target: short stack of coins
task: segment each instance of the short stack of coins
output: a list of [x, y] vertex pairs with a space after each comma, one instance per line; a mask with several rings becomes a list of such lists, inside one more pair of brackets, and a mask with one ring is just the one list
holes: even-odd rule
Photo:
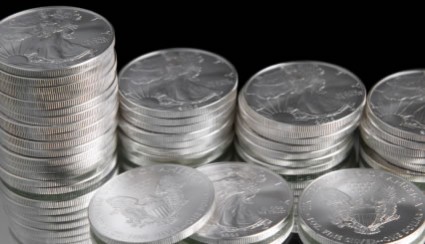
[[90, 238], [87, 209], [90, 200], [96, 189], [116, 174], [116, 135], [118, 103], [118, 85], [116, 71], [116, 57], [114, 49], [115, 38], [113, 29], [107, 20], [97, 14], [87, 10], [69, 7], [47, 7], [23, 11], [0, 21], [0, 193], [6, 213], [8, 214], [10, 231], [20, 243], [42, 244], [49, 243], [89, 243]]
[[215, 54], [200, 50], [192, 49], [169, 49], [150, 53], [140, 57], [131, 62], [120, 72], [119, 79], [120, 108], [119, 137], [119, 152], [122, 159], [124, 169], [161, 163], [177, 163], [190, 166], [196, 166], [210, 162], [223, 155], [232, 143], [234, 114], [236, 103], [238, 78], [235, 68], [223, 58]]
[[362, 120], [360, 128], [362, 141], [360, 149], [360, 153], [362, 166], [385, 170], [409, 180], [416, 184], [420, 188], [425, 192], [425, 70], [412, 70], [398, 73], [388, 76], [376, 84], [371, 90], [368, 96], [365, 114]]
[[354, 74], [343, 68], [330, 64], [318, 62], [294, 62], [275, 65], [262, 70], [251, 78], [242, 89], [239, 95], [238, 113], [235, 127], [237, 138], [235, 142], [235, 147], [239, 157], [247, 162], [264, 166], [280, 174], [288, 180], [294, 191], [296, 201], [304, 188], [315, 178], [325, 173], [339, 168], [350, 167], [355, 163], [356, 156], [353, 147], [356, 141], [356, 129], [361, 117], [366, 98], [366, 91], [364, 85]]

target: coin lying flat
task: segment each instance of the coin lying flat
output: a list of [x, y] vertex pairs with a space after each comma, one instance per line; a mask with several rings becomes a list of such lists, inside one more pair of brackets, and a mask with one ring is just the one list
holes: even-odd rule
[[205, 174], [213, 182], [216, 192], [216, 208], [213, 215], [206, 225], [190, 238], [207, 243], [257, 243], [273, 236], [281, 229], [285, 226], [287, 220], [291, 214], [293, 202], [293, 196], [288, 184], [278, 175], [267, 169], [252, 165], [241, 163], [230, 162], [228, 163], [214, 163], [199, 167], [198, 170]]
[[299, 224], [302, 234], [309, 243], [422, 243], [423, 235], [425, 228], [425, 196], [418, 188], [411, 183], [397, 176], [383, 171], [368, 169], [345, 169], [343, 170], [335, 171], [318, 178], [305, 189], [299, 200]]
[[[216, 160], [226, 150], [222, 149], [220, 154], [217, 149], [223, 141], [227, 141], [233, 138], [233, 124], [236, 104], [238, 77], [235, 68], [225, 59], [215, 54], [202, 50], [178, 48], [157, 51], [141, 56], [124, 67], [119, 76], [120, 112], [120, 119], [119, 126], [122, 132], [120, 136], [120, 151], [124, 158], [131, 163], [121, 168], [129, 168], [130, 165], [143, 166], [146, 162], [177, 163], [198, 165]], [[205, 159], [205, 154], [211, 150], [215, 151]]]
[[237, 88], [237, 75], [232, 65], [222, 58], [214, 54], [204, 51], [192, 49], [169, 49], [151, 53], [140, 57], [124, 67], [120, 74], [120, 93], [125, 100], [148, 111], [159, 117], [163, 115], [168, 118], [172, 116], [179, 117], [186, 117], [193, 116], [204, 110], [219, 104], [220, 98], [228, 96]]
[[3, 19], [0, 23], [0, 33], [2, 33], [0, 53], [0, 69], [16, 75], [34, 77], [52, 77], [75, 73], [93, 65], [114, 43], [114, 30], [107, 20], [97, 14], [90, 11], [77, 8], [67, 7], [48, 7], [33, 9], [21, 12]]
[[250, 79], [242, 90], [239, 100], [246, 105], [245, 111], [254, 118], [258, 119], [263, 124], [274, 125], [285, 131], [290, 131], [320, 136], [320, 133], [332, 133], [341, 126], [351, 122], [351, 118], [356, 116], [362, 109], [365, 102], [365, 87], [357, 77], [349, 71], [331, 64], [316, 62], [295, 62], [275, 65], [261, 71]]
[[115, 178], [99, 189], [93, 198], [89, 206], [89, 218], [93, 233], [102, 241], [108, 243], [172, 243], [177, 242], [191, 235], [202, 227], [213, 213], [215, 200], [214, 187], [205, 175], [194, 169], [184, 166], [168, 164], [164, 164], [134, 169], [126, 172]]

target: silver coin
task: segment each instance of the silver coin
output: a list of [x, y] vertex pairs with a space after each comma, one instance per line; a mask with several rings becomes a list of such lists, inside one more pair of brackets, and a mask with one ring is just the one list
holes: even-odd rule
[[342, 162], [347, 158], [350, 153], [350, 150], [344, 151], [346, 152], [337, 153], [332, 157], [325, 160], [319, 164], [307, 167], [295, 168], [280, 166], [262, 161], [252, 156], [243, 149], [237, 141], [234, 144], [236, 150], [238, 154], [245, 162], [254, 164], [262, 166], [267, 168], [271, 170], [276, 173], [283, 175], [288, 175], [311, 174], [315, 174], [328, 171], [334, 167]]
[[238, 137], [238, 142], [244, 145], [249, 150], [254, 152], [259, 155], [266, 155], [271, 158], [277, 159], [288, 160], [294, 160], [295, 162], [299, 160], [307, 160], [315, 158], [323, 157], [331, 154], [345, 147], [351, 147], [353, 143], [353, 139], [351, 136], [347, 137], [331, 146], [327, 148], [312, 151], [308, 152], [291, 152], [280, 150], [275, 150], [267, 148], [256, 142], [241, 136]]
[[226, 121], [224, 124], [215, 126], [208, 128], [203, 128], [202, 130], [194, 132], [181, 134], [166, 134], [153, 133], [146, 131], [141, 130], [137, 130], [128, 125], [129, 124], [125, 125], [124, 120], [120, 120], [120, 126], [126, 126], [125, 129], [120, 128], [119, 132], [124, 135], [133, 140], [141, 144], [148, 145], [152, 147], [163, 148], [177, 149], [182, 148], [192, 147], [204, 142], [212, 140], [212, 138], [218, 138], [222, 137], [222, 134], [226, 132], [232, 134], [233, 126], [233, 120]]
[[363, 108], [366, 98], [366, 90], [361, 81], [353, 74], [347, 70], [334, 65], [318, 62], [295, 62], [293, 63], [283, 63], [269, 67], [259, 72], [248, 81], [242, 90], [239, 99], [240, 105], [246, 103], [245, 111], [259, 122], [267, 127], [276, 128], [295, 134], [308, 134], [312, 136], [319, 136], [332, 133], [350, 122]]
[[222, 114], [217, 114], [213, 117], [204, 119], [204, 121], [192, 124], [180, 126], [162, 126], [155, 123], [146, 123], [134, 118], [122, 116], [124, 118], [131, 124], [141, 129], [156, 133], [171, 134], [175, 134], [188, 133], [210, 127], [220, 125], [233, 118], [235, 109], [235, 104], [229, 104], [229, 109]]
[[[120, 140], [123, 136], [125, 140], [131, 140], [132, 142], [136, 142], [140, 144], [147, 145], [154, 148], [163, 148], [164, 150], [169, 149], [180, 149], [185, 148], [194, 147], [200, 144], [203, 144], [214, 141], [227, 135], [232, 134], [233, 128], [233, 124], [227, 123], [221, 127], [214, 131], [210, 133], [191, 140], [171, 142], [156, 140], [149, 140], [149, 138], [135, 138], [127, 135], [120, 129], [118, 133]], [[121, 141], [122, 145], [124, 143]]]
[[0, 89], [7, 94], [9, 90], [14, 93], [22, 89], [25, 91], [41, 91], [37, 89], [44, 89], [65, 88], [70, 86], [73, 87], [87, 87], [87, 82], [99, 83], [105, 74], [106, 71], [110, 69], [110, 67], [116, 65], [116, 56], [115, 49], [110, 48], [96, 65], [79, 73], [54, 78], [48, 77], [25, 77], [13, 75], [0, 69], [0, 80], [2, 81], [0, 84]]
[[105, 72], [100, 73], [96, 76], [85, 80], [76, 80], [72, 83], [60, 86], [50, 87], [41, 87], [43, 88], [20, 85], [22, 86], [8, 84], [2, 79], [0, 85], [0, 93], [9, 100], [12, 100], [7, 97], [13, 97], [14, 99], [28, 102], [30, 104], [39, 103], [54, 102], [52, 101], [62, 102], [65, 100], [71, 100], [79, 98], [80, 102], [84, 98], [94, 97], [107, 89], [110, 85], [116, 75], [116, 64], [114, 61], [114, 65], [110, 67], [105, 67]]
[[158, 165], [130, 170], [122, 174], [106, 184], [94, 195], [89, 207], [89, 218], [93, 233], [104, 242], [119, 243], [171, 243], [180, 241], [191, 235], [202, 227], [212, 214], [215, 201], [213, 184], [203, 174], [189, 167], [167, 164], [169, 165]]
[[123, 118], [131, 118], [139, 120], [142, 122], [147, 123], [155, 124], [163, 126], [177, 126], [188, 125], [198, 123], [209, 119], [213, 119], [217, 116], [219, 116], [227, 111], [229, 111], [229, 104], [236, 104], [236, 92], [229, 100], [223, 102], [223, 104], [216, 108], [217, 109], [212, 110], [207, 113], [195, 116], [180, 118], [159, 118], [146, 115], [147, 114], [140, 113], [136, 110], [129, 107], [124, 103], [121, 103], [120, 106], [121, 114]]
[[370, 117], [380, 128], [388, 133], [407, 139], [425, 142], [425, 121], [424, 123], [425, 110], [423, 109], [425, 102], [424, 98], [425, 94], [424, 86], [425, 82], [425, 77], [424, 70], [413, 70], [398, 73], [388, 76], [376, 84], [371, 90], [368, 96], [367, 112]]
[[24, 114], [14, 111], [10, 111], [9, 109], [5, 108], [0, 105], [0, 111], [3, 111], [3, 114], [7, 114], [10, 119], [16, 121], [26, 124], [36, 126], [44, 126], [53, 124], [60, 125], [72, 124], [83, 120], [90, 119], [93, 121], [97, 119], [99, 120], [107, 114], [113, 113], [112, 111], [117, 110], [118, 104], [118, 100], [116, 96], [111, 96], [104, 101], [84, 111], [73, 114], [67, 114], [62, 116], [52, 117], [41, 117], [38, 115], [34, 116], [32, 115]]
[[200, 50], [192, 49], [169, 49], [150, 53], [140, 57], [133, 61], [123, 68], [119, 75], [120, 83], [120, 95], [128, 102], [139, 107], [144, 110], [144, 114], [148, 114], [168, 118], [195, 116], [220, 105], [219, 101], [235, 92], [238, 81], [238, 77], [235, 69], [227, 60], [215, 54]]
[[371, 132], [368, 127], [362, 126], [360, 130], [362, 137], [367, 144], [371, 147], [382, 152], [401, 157], [421, 158], [425, 158], [425, 150], [423, 149], [411, 149], [401, 146], [393, 144], [382, 139], [379, 136], [372, 133]]
[[425, 144], [420, 142], [404, 139], [388, 133], [383, 130], [376, 124], [371, 120], [367, 114], [368, 113], [364, 113], [364, 116], [361, 122], [361, 127], [363, 127], [372, 134], [378, 136], [384, 140], [393, 144], [401, 146], [410, 149], [423, 150]]
[[[342, 136], [352, 132], [358, 125], [360, 121], [362, 114], [362, 110], [359, 110], [353, 113], [349, 120], [347, 120], [345, 124], [340, 125], [340, 127], [335, 127], [329, 131], [315, 132], [308, 131], [300, 133], [294, 130], [283, 129], [272, 125], [264, 124], [257, 119], [249, 116], [243, 109], [239, 109], [238, 115], [240, 119], [246, 121], [246, 122], [252, 130], [261, 135], [272, 140], [290, 144], [310, 144], [317, 143], [317, 140], [322, 140], [328, 137], [339, 139], [341, 135]], [[320, 131], [322, 129], [318, 128], [316, 129]], [[241, 105], [238, 106], [241, 108]]]
[[293, 201], [293, 196], [288, 184], [278, 175], [264, 168], [243, 163], [228, 162], [230, 163], [216, 163], [203, 166], [197, 169], [203, 173], [213, 182], [215, 190], [217, 204], [213, 216], [203, 228], [190, 238], [207, 243], [253, 243], [262, 241], [273, 236], [285, 225], [285, 221], [291, 216]]
[[[0, 41], [0, 69], [4, 70], [10, 73], [32, 77], [40, 76], [44, 77], [59, 76], [65, 76], [65, 74], [70, 74], [89, 66], [94, 62], [96, 57], [99, 57], [114, 44], [114, 30], [107, 20], [97, 14], [87, 10], [69, 7], [46, 7], [27, 10], [8, 17], [0, 22], [0, 33], [2, 33]], [[60, 72], [57, 70], [65, 70]]]
[[200, 152], [193, 153], [181, 155], [177, 157], [164, 155], [165, 156], [158, 155], [154, 155], [147, 153], [139, 151], [135, 151], [127, 152], [125, 148], [121, 148], [121, 153], [129, 160], [134, 163], [143, 165], [144, 162], [170, 163], [176, 163], [186, 165], [200, 164], [207, 161], [212, 162], [210, 161], [214, 160], [224, 153], [225, 150], [232, 144], [233, 140], [233, 134], [229, 134], [228, 137], [221, 141], [217, 144], [206, 149]]
[[187, 147], [176, 148], [160, 147], [146, 145], [133, 140], [122, 133], [119, 133], [120, 143], [121, 147], [125, 148], [125, 151], [130, 152], [143, 152], [144, 154], [157, 155], [158, 157], [162, 157], [166, 156], [171, 157], [177, 157], [186, 155], [199, 153], [220, 144], [225, 140], [229, 138], [229, 135], [232, 135], [232, 127], [228, 127], [221, 131], [216, 131], [219, 133], [214, 134], [210, 137], [206, 138], [202, 138], [202, 140], [194, 140], [194, 144]]
[[319, 143], [315, 144], [297, 145], [284, 143], [271, 140], [258, 134], [253, 131], [247, 126], [245, 122], [240, 121], [239, 115], [236, 120], [235, 127], [235, 132], [238, 137], [239, 138], [243, 137], [251, 141], [255, 141], [262, 146], [273, 150], [277, 150], [293, 152], [295, 153], [300, 152], [307, 152], [311, 151], [320, 150], [331, 146], [337, 143], [345, 138], [345, 136], [341, 138], [334, 140], [324, 140]]
[[416, 186], [401, 178], [383, 171], [368, 169], [344, 169], [327, 174], [317, 179], [305, 189], [299, 200], [299, 224], [302, 232], [315, 242], [320, 243], [416, 243], [418, 239], [425, 229], [425, 211], [424, 206], [425, 196]]
[[288, 160], [277, 158], [271, 157], [266, 154], [262, 154], [248, 148], [245, 144], [240, 142], [239, 139], [234, 144], [241, 148], [245, 155], [248, 154], [253, 157], [267, 164], [270, 164], [275, 166], [282, 167], [290, 169], [298, 169], [306, 167], [312, 167], [323, 164], [336, 164], [340, 163], [344, 159], [345, 159], [348, 154], [352, 149], [354, 144], [353, 140], [349, 140], [340, 148], [335, 151], [323, 156], [309, 159], [297, 160]]
[[378, 154], [363, 144], [361, 145], [360, 151], [360, 155], [364, 162], [365, 163], [372, 168], [376, 169], [380, 169], [394, 174], [402, 177], [416, 184], [420, 184], [425, 183], [425, 166], [419, 166], [416, 170], [412, 170], [400, 167], [392, 164], [388, 162], [384, 159]]

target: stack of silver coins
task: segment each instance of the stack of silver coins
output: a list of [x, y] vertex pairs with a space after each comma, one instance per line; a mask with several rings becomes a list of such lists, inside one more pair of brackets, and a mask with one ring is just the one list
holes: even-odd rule
[[119, 152], [122, 159], [124, 169], [161, 163], [177, 163], [191, 166], [195, 166], [210, 162], [224, 154], [231, 143], [233, 138], [233, 125], [236, 102], [238, 77], [235, 68], [223, 58], [215, 54], [200, 50], [190, 49], [170, 49], [153, 52], [142, 56], [131, 62], [120, 72], [119, 79], [120, 108], [119, 137]]
[[366, 100], [366, 91], [364, 85], [355, 75], [343, 68], [330, 64], [318, 62], [294, 62], [275, 65], [262, 70], [251, 78], [242, 89], [239, 95], [238, 113], [235, 127], [237, 138], [235, 142], [235, 147], [239, 157], [247, 162], [264, 166], [284, 176], [293, 188], [295, 195], [295, 201], [306, 185], [313, 179], [329, 171], [345, 167], [351, 167], [356, 160], [355, 151], [353, 147], [356, 141], [356, 135], [355, 131], [359, 123]]
[[94, 195], [89, 207], [89, 218], [93, 243], [104, 243], [108, 244], [119, 243], [221, 243], [238, 244], [242, 243], [281, 244], [290, 236], [293, 223], [292, 209], [293, 205], [293, 194], [287, 182], [277, 174], [265, 168], [244, 163], [228, 162], [219, 162], [202, 166], [196, 169], [185, 166], [173, 164], [159, 164], [130, 170], [122, 174], [106, 184]]
[[116, 134], [118, 102], [118, 84], [117, 80], [114, 30], [107, 20], [95, 13], [81, 9], [69, 7], [47, 7], [24, 11], [0, 21], [0, 189], [4, 208], [9, 217], [10, 231], [20, 243], [70, 243], [90, 240], [87, 208], [94, 191], [116, 173]]
[[360, 128], [362, 141], [360, 151], [362, 166], [385, 170], [398, 175], [415, 183], [425, 192], [425, 70], [414, 70], [394, 74], [385, 78], [376, 84], [371, 90], [368, 96], [365, 114], [362, 120]]
[[402, 178], [384, 171], [371, 169], [347, 169], [329, 173], [317, 179], [306, 188], [299, 199], [299, 235], [304, 244], [325, 243], [329, 244], [356, 243], [398, 243], [421, 244], [425, 243], [425, 196], [415, 185]]

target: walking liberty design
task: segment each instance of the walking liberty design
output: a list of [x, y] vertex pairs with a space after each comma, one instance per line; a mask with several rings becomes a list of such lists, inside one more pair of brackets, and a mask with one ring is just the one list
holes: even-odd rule
[[[289, 119], [296, 122], [303, 121], [314, 121], [318, 124], [333, 120], [333, 118], [345, 112], [354, 110], [355, 104], [351, 104], [339, 97], [331, 96], [327, 93], [328, 89], [335, 89], [336, 82], [328, 83], [325, 76], [325, 70], [318, 65], [310, 64], [287, 65], [280, 69], [271, 71], [257, 77], [250, 86], [245, 95], [251, 106], [255, 111], [265, 116], [278, 121]], [[344, 84], [341, 81], [337, 86]]]
[[392, 120], [397, 121], [398, 125], [405, 128], [419, 130], [420, 134], [425, 135], [425, 74], [418, 78], [413, 76], [413, 80], [405, 80], [401, 78], [387, 81], [376, 88], [374, 92], [376, 98], [369, 104], [374, 112], [374, 113], [385, 120]]
[[126, 196], [117, 196], [107, 199], [106, 201], [113, 209], [112, 214], [119, 214], [123, 216], [127, 219], [127, 223], [133, 227], [143, 228], [144, 226], [151, 225], [161, 226], [162, 225], [168, 225], [174, 223], [178, 218], [179, 212], [184, 206], [188, 204], [188, 200], [186, 200], [182, 190], [184, 184], [171, 175], [161, 177], [154, 192], [141, 198], [138, 198]]
[[322, 200], [330, 211], [328, 213], [333, 224], [340, 228], [348, 228], [353, 229], [355, 233], [366, 235], [371, 235], [379, 233], [384, 226], [386, 224], [399, 219], [401, 215], [397, 214], [397, 209], [398, 198], [395, 190], [391, 185], [384, 188], [377, 188], [373, 191], [367, 190], [359, 197], [354, 198], [340, 190], [333, 188], [326, 188], [322, 196]]
[[256, 211], [249, 207], [254, 204], [254, 200], [260, 190], [260, 184], [266, 181], [265, 175], [245, 170], [235, 172], [231, 171], [222, 175], [218, 175], [211, 179], [213, 181], [216, 191], [216, 201], [217, 201], [215, 213], [209, 223], [224, 232], [235, 232], [246, 231], [258, 228], [268, 228], [273, 221], [263, 217]]
[[[132, 84], [132, 87], [137, 87], [137, 89], [129, 89], [123, 93], [128, 97], [132, 97], [137, 100], [150, 104], [155, 107], [173, 108], [182, 111], [196, 108], [219, 99], [224, 93], [226, 87], [231, 87], [235, 84], [231, 79], [234, 74], [230, 72], [229, 74], [216, 80], [206, 80], [204, 76], [213, 76], [214, 74], [208, 74], [208, 70], [203, 70], [203, 65], [209, 65], [202, 55], [194, 52], [176, 51], [174, 52], [168, 52], [142, 60], [132, 66], [121, 79], [126, 80]], [[213, 65], [220, 65], [218, 61]]]
[[94, 49], [74, 41], [75, 37], [75, 31], [81, 27], [82, 16], [77, 10], [54, 9], [44, 9], [31, 14], [20, 16], [5, 22], [0, 27], [4, 34], [0, 35], [0, 58], [11, 64], [16, 65], [24, 66], [32, 64], [59, 65], [63, 65], [93, 55]]

